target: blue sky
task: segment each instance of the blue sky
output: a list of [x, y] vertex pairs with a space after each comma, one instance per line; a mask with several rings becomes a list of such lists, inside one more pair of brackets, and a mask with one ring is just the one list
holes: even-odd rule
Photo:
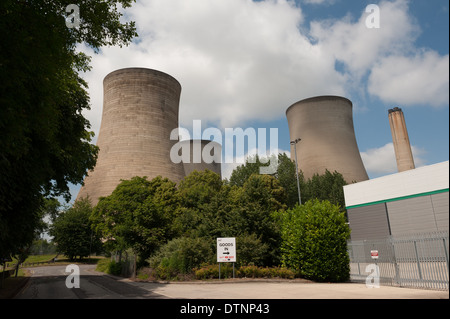
[[[372, 1], [350, 0], [268, 0], [262, 1], [240, 0], [140, 0], [127, 10], [124, 19], [135, 20], [140, 37], [127, 48], [103, 48], [98, 55], [85, 47], [79, 48], [92, 56], [92, 71], [84, 75], [90, 87], [92, 110], [85, 113], [96, 135], [100, 129], [103, 91], [102, 81], [107, 74], [117, 69], [127, 67], [148, 67], [172, 74], [183, 86], [180, 105], [180, 125], [189, 129], [193, 120], [202, 120], [203, 127], [279, 128], [278, 151], [289, 151], [289, 134], [285, 113], [287, 107], [300, 100], [319, 95], [341, 95], [353, 101], [355, 132], [364, 163], [371, 178], [396, 173], [396, 165], [388, 119], [388, 109], [398, 106], [403, 109], [416, 163], [420, 166], [449, 160], [449, 0], [406, 0]], [[376, 4], [380, 9], [380, 29], [368, 29], [365, 24], [368, 14], [364, 11], [368, 4]], [[226, 177], [234, 166], [228, 165], [222, 169]], [[73, 193], [75, 197], [80, 186], [74, 186]]]

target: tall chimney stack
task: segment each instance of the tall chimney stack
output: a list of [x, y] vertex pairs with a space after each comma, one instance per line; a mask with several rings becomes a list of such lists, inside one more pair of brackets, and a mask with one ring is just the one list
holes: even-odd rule
[[410, 143], [407, 130], [405, 121], [404, 114], [400, 108], [396, 107], [389, 110], [389, 119], [393, 141], [397, 164], [398, 172], [401, 172], [413, 169], [415, 168], [415, 166]]

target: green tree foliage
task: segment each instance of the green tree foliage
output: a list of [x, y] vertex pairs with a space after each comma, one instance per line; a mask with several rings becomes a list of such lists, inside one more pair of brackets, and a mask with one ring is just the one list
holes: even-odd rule
[[[223, 198], [227, 192], [222, 189], [224, 185], [219, 175], [209, 170], [199, 172], [194, 171], [183, 179], [179, 184], [177, 194], [180, 205], [176, 214], [177, 217], [174, 224], [178, 231], [179, 235], [190, 237], [198, 237], [207, 236], [212, 232], [216, 232], [220, 227], [221, 221], [216, 214], [215, 209], [218, 209]], [[220, 193], [223, 197], [218, 197]]]
[[99, 238], [92, 230], [90, 218], [92, 211], [92, 207], [88, 199], [83, 199], [74, 203], [73, 207], [62, 213], [56, 218], [50, 230], [50, 234], [54, 237], [53, 242], [56, 243], [58, 252], [63, 254], [73, 260], [77, 257], [81, 258], [89, 256], [92, 252], [99, 252], [101, 249], [101, 242]]
[[280, 185], [278, 181], [274, 177], [267, 175], [258, 175], [254, 174], [246, 181], [240, 192], [235, 210], [239, 212], [241, 221], [240, 225], [235, 225], [242, 230], [237, 234], [247, 234], [245, 235], [255, 234], [260, 239], [262, 243], [268, 245], [268, 251], [263, 260], [264, 264], [271, 266], [278, 263], [279, 253], [278, 248], [280, 239], [277, 227], [271, 213], [278, 210], [287, 208], [283, 203], [285, 196], [284, 190]]
[[[286, 205], [290, 208], [294, 206], [299, 203], [298, 196], [298, 192], [296, 175], [295, 170], [295, 163], [284, 153], [278, 155], [278, 167], [277, 172], [275, 176], [280, 183], [280, 185], [284, 188], [286, 195], [285, 201]], [[304, 186], [304, 181], [303, 174], [300, 172], [299, 178], [301, 187]]]
[[109, 197], [101, 198], [94, 210], [91, 218], [95, 232], [101, 235], [108, 243], [109, 250], [123, 250], [131, 248], [144, 259], [146, 258], [164, 243], [173, 236], [172, 222], [177, 205], [176, 192], [176, 184], [166, 179], [158, 177], [149, 182], [146, 177], [135, 177], [130, 180], [122, 181]]
[[204, 263], [208, 263], [213, 262], [212, 244], [215, 243], [213, 239], [206, 240], [202, 238], [179, 237], [169, 241], [166, 245], [162, 246], [158, 253], [149, 259], [150, 266], [155, 269], [159, 278], [166, 279], [170, 279], [174, 277], [179, 273], [184, 274], [191, 272], [193, 268], [195, 268]]
[[332, 204], [337, 205], [342, 209], [340, 210], [345, 210], [345, 202], [344, 195], [343, 186], [348, 185], [341, 174], [337, 172], [332, 173], [327, 170], [323, 175], [316, 174], [309, 180], [303, 183], [302, 193], [302, 197], [306, 201], [315, 199], [324, 200], [329, 200]]
[[[339, 205], [341, 209], [345, 209], [345, 204], [343, 188], [347, 183], [339, 172], [331, 172], [326, 170], [324, 174], [315, 174], [311, 179], [305, 180], [303, 172], [299, 171], [299, 180], [302, 203], [313, 199], [328, 200], [334, 204]], [[274, 176], [279, 182], [285, 193], [282, 201], [287, 207], [292, 208], [299, 203], [298, 189], [295, 168], [295, 163], [284, 153], [278, 155], [278, 167]], [[247, 159], [245, 164], [239, 166], [233, 171], [229, 181], [230, 185], [242, 187], [252, 174], [259, 174], [259, 170], [260, 166], [264, 166], [265, 161], [257, 157]]]
[[[236, 237], [238, 266], [277, 266], [281, 264], [301, 270], [302, 276], [319, 280], [335, 280], [334, 274], [325, 267], [342, 267], [335, 259], [328, 263], [324, 260], [331, 255], [341, 258], [339, 240], [348, 235], [339, 233], [344, 229], [348, 230], [343, 213], [339, 212], [339, 207], [328, 202], [310, 201], [304, 205], [286, 211], [286, 191], [282, 183], [288, 184], [297, 180], [290, 177], [292, 162], [285, 157], [281, 163], [278, 172], [273, 176], [254, 173], [243, 179], [244, 183], [240, 186], [221, 180], [220, 176], [209, 170], [193, 172], [177, 185], [169, 180], [158, 177], [150, 181], [145, 178], [138, 177], [122, 182], [110, 196], [101, 199], [95, 209], [92, 218], [95, 228], [104, 238], [109, 240], [109, 250], [131, 248], [150, 263], [159, 278], [176, 278], [178, 274], [185, 274], [205, 263], [215, 263], [215, 243], [217, 237]], [[308, 232], [298, 230], [305, 226], [318, 228]], [[307, 247], [309, 255], [301, 250], [313, 241], [316, 246]], [[309, 217], [306, 223], [297, 216]], [[313, 258], [322, 258], [319, 263]], [[297, 198], [296, 183], [294, 197]]]
[[254, 265], [257, 266], [264, 266], [267, 258], [270, 252], [270, 248], [268, 244], [262, 242], [260, 238], [258, 238], [256, 234], [254, 233], [248, 235], [242, 235], [237, 237], [236, 240], [237, 245], [236, 250], [236, 254], [238, 257], [237, 264], [240, 266]]
[[33, 240], [35, 227], [40, 220], [39, 212], [44, 198], [49, 195], [70, 198], [69, 183], [77, 184], [82, 182], [87, 170], [95, 166], [98, 148], [90, 143], [93, 135], [88, 122], [81, 113], [89, 107], [89, 97], [86, 90], [88, 84], [81, 78], [80, 72], [89, 71], [89, 57], [76, 51], [77, 45], [85, 44], [97, 51], [104, 45], [128, 45], [136, 34], [134, 23], [122, 23], [118, 3], [125, 7], [130, 7], [132, 0], [103, 1], [81, 0], [76, 2], [80, 9], [80, 28], [67, 28], [65, 8], [73, 1], [59, 0], [47, 1], [41, 0], [33, 1], [1, 0], [0, 5], [0, 191], [0, 257], [6, 257], [22, 249]]
[[207, 239], [221, 237], [234, 237], [243, 238], [247, 247], [258, 240], [263, 249], [259, 250], [263, 256], [258, 256], [258, 262], [265, 263], [270, 265], [278, 263], [278, 256], [279, 236], [276, 224], [271, 215], [273, 211], [286, 208], [283, 201], [285, 195], [284, 190], [273, 176], [253, 174], [247, 179], [242, 187], [228, 185], [220, 180], [220, 176], [208, 170], [200, 172], [194, 172], [188, 176], [180, 184], [178, 193], [180, 204], [175, 222], [179, 231], [179, 236], [188, 237], [199, 237]]
[[279, 220], [281, 227], [282, 246], [281, 247], [283, 265], [298, 270], [303, 277], [318, 281], [342, 282], [349, 279], [349, 258], [347, 250], [347, 241], [350, 235], [350, 231], [343, 212], [341, 212], [338, 206], [332, 204], [328, 201], [311, 200], [302, 205], [286, 211], [282, 211], [275, 214]]
[[55, 254], [56, 252], [56, 247], [53, 241], [49, 243], [49, 241], [45, 239], [40, 239], [34, 240], [30, 250], [30, 255], [44, 255]]
[[235, 168], [232, 173], [229, 181], [230, 185], [235, 186], [242, 187], [251, 175], [255, 174], [259, 174], [260, 167], [265, 165], [262, 163], [258, 155], [255, 156], [247, 158], [245, 163]]

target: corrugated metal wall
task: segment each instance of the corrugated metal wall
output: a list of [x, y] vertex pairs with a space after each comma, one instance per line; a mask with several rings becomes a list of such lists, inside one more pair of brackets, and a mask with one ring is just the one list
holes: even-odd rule
[[438, 194], [431, 195], [431, 197], [438, 231], [444, 231], [449, 232], [449, 192]]
[[371, 205], [352, 208], [347, 210], [350, 227], [352, 231], [351, 236], [352, 240], [379, 239], [385, 238], [390, 235], [395, 236], [400, 236], [421, 233], [426, 233], [444, 231], [449, 231], [449, 191], [442, 193], [415, 197]]
[[431, 202], [431, 196], [424, 196], [397, 201], [387, 203], [387, 207], [389, 219], [390, 222], [392, 235], [402, 235], [426, 232], [432, 232], [437, 231], [437, 228], [435, 220], [433, 206]]
[[373, 239], [384, 238], [390, 235], [386, 207], [385, 203], [366, 206], [350, 209], [348, 211], [348, 218], [352, 230], [351, 235], [351, 239], [356, 240]]

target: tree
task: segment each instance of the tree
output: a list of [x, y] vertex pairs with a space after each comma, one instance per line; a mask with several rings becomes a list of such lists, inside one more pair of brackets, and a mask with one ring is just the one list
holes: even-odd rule
[[342, 209], [340, 210], [345, 210], [345, 201], [343, 188], [347, 183], [341, 174], [337, 172], [332, 173], [327, 170], [323, 175], [316, 174], [309, 180], [304, 183], [302, 195], [306, 201], [314, 199], [327, 200], [331, 202], [332, 204], [337, 205]]
[[40, 219], [39, 212], [44, 197], [63, 195], [67, 201], [70, 197], [69, 183], [81, 183], [87, 171], [95, 166], [98, 148], [90, 143], [93, 136], [88, 122], [81, 113], [89, 107], [89, 97], [86, 90], [87, 84], [78, 73], [89, 71], [89, 57], [76, 51], [77, 45], [83, 43], [97, 51], [104, 45], [128, 45], [136, 34], [134, 22], [121, 23], [118, 3], [125, 8], [131, 6], [132, 0], [101, 1], [83, 0], [76, 2], [80, 9], [80, 27], [68, 28], [65, 22], [66, 8], [71, 1], [62, 0], [46, 1], [30, 1], [4, 0], [0, 3], [0, 199], [0, 258], [6, 257], [28, 245], [33, 239], [33, 231]]
[[54, 236], [53, 240], [57, 245], [58, 252], [67, 256], [70, 260], [74, 260], [78, 256], [80, 259], [88, 256], [93, 252], [100, 252], [101, 248], [101, 243], [100, 239], [95, 232], [92, 231], [91, 222], [89, 218], [92, 212], [92, 207], [88, 199], [82, 199], [75, 202], [73, 206], [56, 218], [50, 230], [50, 235]]
[[281, 248], [282, 262], [283, 266], [289, 267], [298, 270], [301, 275], [306, 278], [318, 281], [343, 282], [349, 279], [349, 258], [347, 248], [347, 241], [350, 236], [350, 230], [348, 226], [343, 212], [341, 212], [339, 206], [334, 205], [327, 201], [321, 201], [317, 200], [311, 200], [300, 206], [274, 214], [278, 218], [281, 230]]
[[130, 180], [124, 180], [118, 185], [111, 195], [100, 199], [92, 214], [91, 218], [95, 232], [101, 235], [103, 239], [107, 241], [108, 250], [123, 250], [132, 248], [143, 260], [173, 236], [172, 222], [178, 203], [176, 197], [176, 184], [165, 178], [157, 177], [150, 181], [145, 177], [134, 177]]
[[171, 240], [163, 246], [161, 248], [156, 254], [149, 259], [149, 263], [152, 268], [156, 270], [157, 276], [163, 279], [173, 279], [178, 273], [186, 274], [192, 271], [192, 269], [200, 266], [204, 263], [212, 262], [213, 251], [211, 243], [214, 243], [214, 240], [206, 240], [203, 238], [180, 237]]
[[255, 174], [259, 174], [260, 165], [261, 166], [265, 165], [261, 161], [258, 155], [254, 155], [256, 156], [246, 158], [245, 163], [235, 168], [232, 173], [229, 181], [230, 185], [235, 186], [242, 187], [251, 175]]
[[[278, 155], [278, 167], [276, 177], [280, 184], [284, 188], [286, 195], [285, 202], [288, 207], [291, 208], [298, 204], [299, 200], [297, 182], [296, 174], [295, 169], [296, 169], [295, 164], [285, 153]], [[299, 176], [300, 186], [302, 190], [305, 184], [304, 179], [302, 172], [300, 172]]]
[[[253, 257], [255, 263], [271, 265], [277, 263], [279, 253], [278, 248], [279, 235], [277, 225], [271, 215], [272, 211], [287, 208], [282, 202], [285, 195], [283, 189], [275, 178], [271, 176], [254, 174], [249, 177], [241, 187], [224, 183], [220, 180], [220, 176], [207, 170], [200, 172], [195, 172], [186, 177], [180, 184], [178, 190], [180, 205], [178, 209], [174, 223], [179, 231], [179, 237], [202, 238], [206, 243], [218, 237], [236, 237], [243, 242], [242, 250], [245, 255], [243, 262], [248, 264]], [[255, 249], [256, 242], [261, 249]]]
[[[299, 173], [299, 180], [302, 203], [313, 199], [328, 200], [334, 204], [338, 205], [345, 211], [345, 204], [343, 188], [347, 183], [339, 172], [331, 172], [326, 170], [324, 174], [315, 174], [311, 179], [305, 180], [302, 170]], [[284, 153], [278, 155], [278, 165], [277, 170], [274, 176], [279, 182], [285, 193], [282, 203], [286, 204], [288, 208], [293, 208], [299, 203], [299, 199], [296, 174], [295, 171], [295, 163]], [[259, 174], [259, 167], [265, 165], [263, 160], [257, 157], [247, 159], [245, 164], [237, 167], [232, 173], [230, 179], [230, 185], [243, 186], [248, 179], [254, 174]]]
[[285, 192], [276, 178], [268, 175], [261, 175], [253, 174], [245, 183], [238, 197], [237, 205], [235, 209], [239, 212], [242, 221], [241, 228], [241, 234], [256, 234], [263, 244], [267, 244], [268, 248], [268, 252], [263, 260], [265, 265], [276, 265], [279, 261], [279, 243], [280, 237], [276, 223], [272, 216], [272, 212], [286, 209], [286, 205], [282, 202], [285, 198]]
[[223, 182], [219, 175], [209, 170], [203, 171], [193, 171], [180, 182], [178, 187], [177, 194], [180, 205], [177, 210], [176, 217], [174, 221], [174, 227], [176, 227], [180, 236], [187, 236], [191, 237], [208, 236], [215, 227], [216, 222], [215, 218], [216, 214], [212, 212], [212, 208], [217, 201], [217, 195], [222, 192]]

